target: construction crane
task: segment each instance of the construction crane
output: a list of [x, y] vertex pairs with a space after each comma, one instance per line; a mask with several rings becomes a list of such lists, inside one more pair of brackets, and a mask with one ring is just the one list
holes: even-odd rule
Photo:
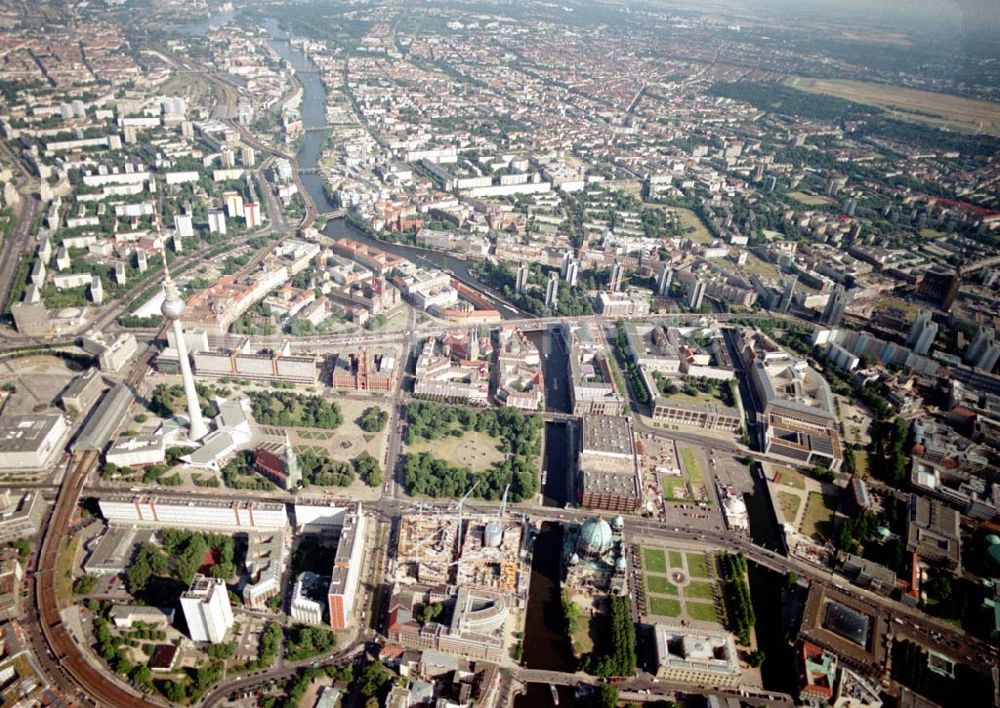
[[483, 546], [486, 548], [496, 548], [502, 545], [503, 531], [503, 521], [508, 493], [511, 485], [509, 483], [504, 492], [500, 509], [497, 518], [487, 524], [484, 530]]
[[[411, 555], [426, 545], [432, 542], [442, 539], [445, 528], [439, 528], [436, 532], [416, 542], [408, 551]], [[424, 501], [417, 501], [416, 503], [401, 501], [399, 505], [414, 509], [416, 512], [415, 517], [421, 517], [426, 515], [430, 508]], [[399, 535], [402, 536], [402, 528]]]
[[476, 488], [480, 480], [477, 478], [472, 486], [460, 500], [456, 503], [458, 521], [457, 536], [457, 547], [455, 553], [455, 560], [459, 559], [461, 555], [462, 543], [462, 531], [463, 523], [462, 512], [464, 503]]

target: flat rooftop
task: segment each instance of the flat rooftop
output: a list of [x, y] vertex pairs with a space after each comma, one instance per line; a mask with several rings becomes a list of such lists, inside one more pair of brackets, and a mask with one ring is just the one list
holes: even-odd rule
[[822, 648], [832, 651], [844, 662], [867, 675], [878, 675], [886, 657], [886, 648], [884, 640], [888, 618], [885, 612], [859, 599], [833, 588], [814, 587], [810, 589], [800, 629], [800, 636]]
[[780, 405], [796, 411], [808, 413], [812, 415], [830, 418], [834, 418], [833, 398], [828, 384], [824, 378], [804, 361], [785, 356], [772, 358], [764, 361], [758, 360], [753, 363], [753, 371], [760, 383], [766, 404]]
[[624, 416], [587, 415], [583, 417], [583, 451], [630, 457], [634, 454], [634, 449], [629, 419]]
[[126, 526], [109, 526], [94, 548], [84, 565], [88, 572], [102, 572], [115, 573], [120, 572], [130, 564], [135, 549], [142, 544], [151, 541], [154, 532], [150, 530], [144, 530]]
[[0, 420], [0, 454], [34, 452], [40, 449], [46, 437], [59, 422], [61, 414], [32, 414], [26, 415], [14, 416]]
[[639, 497], [636, 476], [633, 472], [622, 472], [603, 470], [586, 469], [581, 471], [583, 488], [586, 492], [592, 493], [609, 494], [624, 497]]
[[658, 662], [664, 669], [705, 671], [724, 675], [741, 675], [737, 652], [732, 636], [726, 632], [657, 624], [654, 628]]

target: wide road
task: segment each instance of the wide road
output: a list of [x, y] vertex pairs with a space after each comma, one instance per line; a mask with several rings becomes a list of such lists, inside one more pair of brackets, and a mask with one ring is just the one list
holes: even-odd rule
[[[729, 531], [668, 525], [656, 520], [636, 518], [628, 520], [628, 532], [631, 537], [671, 541], [683, 540], [742, 553], [749, 559], [780, 573], [795, 572], [801, 579], [850, 594], [885, 612], [889, 617], [905, 620], [910, 631], [921, 636], [923, 643], [946, 653], [955, 654], [954, 642], [970, 650], [962, 656], [968, 663], [985, 667], [1000, 663], [1000, 651], [946, 622], [872, 591], [854, 586], [830, 570], [758, 545], [747, 538]], [[584, 509], [566, 509], [522, 503], [507, 505], [510, 512], [523, 514], [536, 521], [545, 519], [581, 522], [593, 514]], [[394, 518], [413, 509], [413, 500], [383, 496], [378, 503], [368, 508], [384, 518]], [[497, 514], [500, 504], [493, 502], [470, 500], [465, 503], [465, 510], [471, 514]], [[251, 497], [258, 501], [291, 502], [289, 495], [270, 492], [241, 492], [241, 498]], [[452, 500], [423, 500], [422, 505], [428, 513], [449, 512], [455, 507]], [[170, 498], [189, 498], [199, 492], [156, 490], [158, 496]], [[92, 493], [124, 492], [124, 488], [103, 486], [87, 488]]]
[[2, 253], [0, 253], [0, 311], [7, 310], [7, 301], [13, 287], [14, 279], [22, 254], [30, 250], [30, 231], [39, 207], [39, 202], [32, 196], [22, 195], [17, 214], [17, 223], [9, 241], [3, 244]]
[[396, 364], [400, 373], [396, 380], [390, 397], [393, 402], [388, 423], [388, 433], [385, 464], [387, 496], [395, 498], [398, 494], [401, 473], [397, 468], [402, 453], [403, 439], [402, 433], [406, 418], [406, 398], [402, 391], [407, 376], [408, 362], [413, 346], [416, 327], [416, 311], [409, 307], [407, 327], [404, 337], [400, 363]]
[[[362, 332], [314, 335], [295, 337], [284, 335], [252, 335], [208, 334], [210, 346], [231, 346], [248, 339], [257, 349], [279, 346], [288, 340], [296, 352], [315, 351], [359, 343], [369, 344], [398, 343], [404, 338], [405, 332]], [[597, 315], [589, 315], [570, 318], [538, 318], [530, 317], [502, 320], [503, 326], [515, 326], [529, 332], [545, 330], [553, 326], [586, 322], [602, 326], [612, 324], [613, 320]], [[698, 314], [675, 314], [662, 316], [652, 315], [640, 315], [616, 317], [613, 321], [651, 321], [692, 322], [707, 316]], [[757, 315], [735, 315], [721, 314], [710, 316], [722, 325], [735, 319], [775, 319], [770, 312]], [[417, 338], [438, 332], [445, 328], [441, 323], [431, 321], [410, 329]], [[130, 330], [138, 334], [153, 331], [149, 329], [134, 328]], [[786, 320], [805, 324], [809, 323], [784, 315]], [[491, 326], [498, 326], [502, 323], [497, 320]]]
[[[517, 667], [512, 670], [512, 675], [521, 683], [538, 683], [554, 685], [573, 686], [584, 684], [595, 686], [604, 682], [600, 678], [581, 672], [574, 673], [532, 669]], [[669, 682], [641, 672], [638, 676], [615, 683], [621, 691], [634, 692], [646, 692], [650, 695], [672, 695], [679, 692], [690, 693], [694, 687], [691, 683]], [[710, 690], [715, 693], [722, 693], [740, 697], [740, 703], [757, 706], [781, 704], [786, 705], [795, 705], [792, 697], [783, 693], [758, 689], [744, 689], [742, 692], [736, 689], [724, 689], [714, 690], [712, 686], [705, 685], [705, 690]]]
[[40, 206], [39, 202], [31, 192], [36, 181], [18, 157], [4, 144], [0, 144], [0, 154], [6, 158], [18, 172], [20, 185], [19, 190], [21, 198], [17, 208], [16, 225], [9, 240], [3, 244], [0, 253], [0, 311], [4, 311], [8, 305], [7, 300], [11, 291], [16, 270], [22, 254], [31, 246], [30, 232]]

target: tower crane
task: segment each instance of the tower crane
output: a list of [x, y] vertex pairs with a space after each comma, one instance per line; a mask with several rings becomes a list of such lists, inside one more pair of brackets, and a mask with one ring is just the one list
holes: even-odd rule
[[461, 554], [463, 535], [463, 520], [462, 513], [464, 504], [467, 499], [477, 487], [480, 480], [477, 478], [472, 486], [460, 500], [456, 503], [458, 521], [457, 538], [457, 547], [455, 553], [455, 561], [461, 556]]

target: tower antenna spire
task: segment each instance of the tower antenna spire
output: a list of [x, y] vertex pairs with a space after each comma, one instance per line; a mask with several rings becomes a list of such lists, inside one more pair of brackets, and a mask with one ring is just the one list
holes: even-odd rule
[[159, 247], [165, 281], [167, 285], [172, 284], [172, 280], [169, 271], [166, 254], [166, 248], [162, 238], [162, 224], [157, 203], [154, 199], [152, 202], [153, 208], [152, 218], [154, 229], [159, 239]]
[[[189, 417], [189, 439], [193, 441], [202, 439], [208, 432], [198, 400], [196, 385], [188, 356], [187, 346], [181, 320], [185, 310], [185, 303], [170, 276], [167, 264], [166, 251], [161, 239], [160, 249], [165, 279], [164, 284], [165, 297], [161, 305], [161, 313], [172, 328], [178, 354], [179, 365]], [[153, 225], [158, 235], [163, 235], [158, 211], [154, 202]]]

